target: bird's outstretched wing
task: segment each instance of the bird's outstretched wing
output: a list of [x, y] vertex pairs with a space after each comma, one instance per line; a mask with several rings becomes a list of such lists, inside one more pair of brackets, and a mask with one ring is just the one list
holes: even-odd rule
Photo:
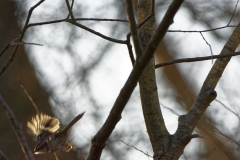
[[27, 126], [30, 131], [31, 135], [32, 134], [39, 139], [41, 139], [49, 133], [54, 133], [58, 131], [60, 127], [60, 123], [58, 119], [54, 117], [49, 116], [41, 113], [42, 114], [37, 114], [35, 118], [34, 116], [31, 121], [27, 123]]
[[63, 134], [67, 134], [68, 131], [69, 133], [72, 127], [76, 122], [82, 118], [86, 111], [84, 111], [81, 113], [72, 120], [61, 132], [58, 132], [56, 136], [59, 136]]

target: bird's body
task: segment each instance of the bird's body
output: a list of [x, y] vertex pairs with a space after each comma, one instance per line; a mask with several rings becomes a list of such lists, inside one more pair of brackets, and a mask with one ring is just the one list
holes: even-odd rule
[[47, 115], [39, 114], [36, 115], [36, 118], [32, 118], [32, 121], [27, 124], [28, 127], [32, 133], [36, 136], [39, 141], [38, 145], [36, 146], [34, 150], [34, 154], [52, 153], [62, 148], [65, 151], [70, 151], [73, 145], [69, 140], [68, 137], [72, 127], [76, 122], [82, 118], [85, 112], [83, 112], [77, 116], [61, 131], [60, 130], [59, 124], [60, 124], [57, 118], [48, 116]]

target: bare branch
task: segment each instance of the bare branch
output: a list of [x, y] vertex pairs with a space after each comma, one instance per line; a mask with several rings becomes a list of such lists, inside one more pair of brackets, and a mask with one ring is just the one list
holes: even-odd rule
[[155, 65], [155, 68], [159, 68], [165, 66], [179, 63], [192, 62], [193, 62], [208, 60], [220, 58], [223, 58], [235, 56], [240, 55], [240, 52], [231, 52], [233, 53], [229, 53], [228, 55], [217, 55], [202, 57], [189, 58], [179, 59], [168, 61], [161, 63]]
[[26, 42], [22, 42], [18, 43], [12, 43], [9, 45], [31, 45], [42, 46], [44, 45], [36, 43]]
[[138, 24], [138, 28], [142, 27], [151, 17], [155, 16], [155, 13], [152, 13], [146, 17], [142, 22]]
[[[212, 47], [211, 46], [204, 37], [201, 31], [200, 34], [201, 35], [203, 39], [209, 47], [210, 49], [211, 54], [213, 57]], [[212, 62], [213, 64], [213, 60], [212, 58]]]
[[0, 101], [6, 113], [6, 114], [12, 125], [18, 140], [20, 144], [22, 150], [24, 154], [26, 159], [30, 160], [34, 160], [33, 156], [32, 158], [32, 153], [30, 147], [29, 147], [25, 137], [22, 131], [21, 125], [17, 120], [13, 112], [6, 102], [5, 101], [1, 95], [0, 96]]
[[228, 26], [229, 26], [232, 20], [236, 10], [237, 6], [239, 2], [239, 0], [237, 0], [237, 3], [236, 4], [233, 12], [229, 22], [227, 25]]
[[[151, 17], [155, 16], [155, 0], [152, 0], [152, 5], [153, 3], [151, 13], [141, 22], [139, 23], [137, 27], [139, 28], [143, 26]], [[131, 35], [130, 31], [128, 34], [131, 36]], [[129, 21], [128, 20], [128, 22], [129, 22]]]
[[8, 160], [8, 157], [7, 157], [3, 154], [1, 150], [0, 151], [0, 160]]
[[232, 25], [225, 25], [227, 26], [218, 27], [210, 29], [204, 30], [169, 30], [166, 32], [176, 32], [191, 33], [198, 33], [203, 32], [201, 33], [205, 32], [209, 32], [218, 30], [230, 27], [235, 27], [233, 28], [238, 27], [240, 26]]
[[118, 19], [114, 19], [100, 18], [75, 18], [76, 21], [103, 21], [118, 22], [124, 22], [129, 23], [129, 21], [128, 20]]
[[152, 7], [151, 12], [142, 22], [138, 24], [138, 28], [139, 28], [145, 24], [151, 17], [155, 16], [155, 0], [152, 0]]
[[[139, 28], [143, 26], [151, 17], [155, 16], [155, 0], [152, 0], [152, 7], [151, 12], [142, 22], [138, 24], [137, 28]], [[126, 42], [127, 40], [127, 45], [129, 53], [130, 58], [132, 63], [133, 66], [135, 62], [135, 61], [132, 50], [132, 46], [130, 42], [130, 38], [132, 34], [130, 31], [127, 35], [127, 39]], [[133, 15], [132, 15], [133, 17], [135, 16]], [[134, 20], [135, 22], [135, 19]]]
[[228, 107], [223, 103], [219, 100], [217, 99], [214, 100], [217, 101], [219, 103], [226, 109], [232, 113], [240, 120], [240, 116], [233, 111], [233, 110]]
[[131, 41], [130, 40], [131, 34], [127, 34], [126, 38], [127, 37], [126, 43], [127, 42], [127, 44], [126, 44], [128, 49], [129, 56], [132, 64], [134, 67], [135, 61], [132, 49]]
[[4, 53], [11, 45], [13, 43], [18, 39], [21, 34], [21, 32], [17, 34], [5, 47], [0, 53], [0, 58]]
[[[65, 0], [68, 10], [70, 16], [72, 21], [76, 21], [75, 20], [74, 16], [72, 12], [72, 7], [70, 5], [68, 0]], [[73, 6], [73, 3], [72, 4]]]
[[122, 140], [120, 140], [121, 142], [130, 147], [135, 149], [136, 150], [141, 152], [147, 156], [153, 158], [153, 157], [141, 150], [132, 145], [127, 143]]
[[[72, 0], [72, 1], [70, 9], [72, 11], [74, 3], [74, 0]], [[69, 18], [70, 14], [70, 12], [67, 17], [67, 20]]]
[[[28, 28], [35, 26], [44, 25], [52, 24], [57, 23], [66, 22], [70, 23], [87, 31], [89, 31], [89, 32], [94, 34], [102, 38], [110, 41], [113, 42], [121, 44], [125, 44], [127, 43], [126, 40], [120, 40], [109, 37], [102, 34], [85, 26], [81, 24], [76, 22], [69, 19], [58, 19], [60, 20], [49, 21], [36, 23], [32, 23], [28, 25]], [[107, 22], [107, 19], [98, 19], [99, 21], [102, 20], [106, 20]], [[109, 20], [112, 21], [112, 20], [113, 19]]]
[[190, 136], [191, 139], [196, 138], [204, 138], [204, 137], [198, 134], [194, 134]]
[[[174, 136], [172, 140], [172, 143], [167, 151], [166, 156], [160, 158], [164, 159], [168, 159], [169, 155], [173, 159], [178, 159], [179, 157], [183, 152], [184, 147], [189, 143], [191, 139], [189, 138], [197, 124], [207, 108], [214, 99], [216, 98], [217, 94], [215, 91], [215, 88], [224, 71], [224, 70], [231, 58], [232, 57], [229, 57], [225, 58], [219, 58], [214, 64], [207, 77], [204, 82], [199, 94], [193, 105], [187, 114], [179, 116], [178, 130], [174, 133]], [[240, 42], [240, 28], [236, 26], [236, 28], [228, 40], [221, 52], [220, 55], [228, 55], [235, 51], [238, 46]], [[240, 26], [240, 23], [237, 25]]]
[[215, 127], [214, 128], [215, 132], [224, 137], [228, 140], [232, 142], [238, 146], [240, 149], [240, 144], [235, 140], [234, 140], [228, 136], [224, 134], [219, 130]]
[[233, 13], [227, 25], [223, 26], [224, 27], [219, 27], [211, 29], [205, 30], [196, 31], [192, 31], [188, 30], [190, 31], [184, 30], [186, 31], [182, 30], [169, 30], [166, 32], [179, 32], [188, 33], [186, 32], [191, 33], [196, 33], [197, 32], [198, 33], [209, 32], [217, 30], [226, 28], [231, 27], [237, 27], [239, 26], [230, 25], [231, 22], [236, 10], [237, 6], [239, 2], [239, 0], [237, 0], [237, 2], [234, 9]]
[[[34, 9], [38, 7], [39, 5], [45, 1], [46, 0], [40, 0], [39, 2], [29, 9], [28, 15], [24, 26], [23, 31], [22, 31], [19, 39], [18, 42], [19, 43], [21, 42], [28, 27], [28, 24], [31, 16]], [[0, 73], [0, 77], [2, 74], [8, 67], [14, 59], [18, 49], [19, 45], [17, 45], [14, 50], [12, 54], [5, 65], [4, 66], [1, 70]]]
[[142, 73], [145, 67], [151, 58], [152, 58], [153, 54], [161, 40], [162, 40], [168, 28], [173, 21], [173, 18], [178, 10], [183, 1], [184, 0], [174, 0], [169, 7], [162, 21], [158, 27], [154, 35], [149, 43], [149, 44], [144, 52], [136, 62], [132, 71], [125, 84], [121, 90], [113, 106], [107, 119], [101, 128], [95, 136], [93, 137], [91, 147], [88, 156], [87, 160], [100, 159], [101, 154], [104, 147], [105, 147], [105, 143], [108, 138], [121, 118], [121, 116], [122, 112], [132, 93], [137, 84], [138, 80]]
[[135, 19], [133, 5], [132, 0], [126, 0], [126, 5], [128, 17], [130, 24], [130, 29], [133, 40], [133, 42], [135, 50], [137, 57], [138, 58], [142, 55], [143, 51], [143, 50], [139, 36], [138, 31], [138, 29]]
[[56, 152], [54, 152], [55, 159], [58, 160], [59, 160], [58, 156]]
[[109, 37], [102, 34], [83, 25], [76, 22], [69, 20], [67, 20], [65, 21], [74, 25], [90, 32], [104, 39], [108, 40], [112, 42], [123, 44], [126, 44], [126, 40], [122, 41], [124, 40], [120, 40]]
[[161, 106], [162, 108], [163, 106], [163, 108], [168, 110], [174, 114], [178, 116], [180, 116], [180, 114], [179, 114], [174, 110], [166, 106], [161, 103], [160, 102]]
[[21, 85], [21, 86], [28, 98], [31, 102], [35, 109], [37, 114], [39, 114], [40, 113], [37, 106], [34, 102], [32, 98], [28, 93], [26, 89]]

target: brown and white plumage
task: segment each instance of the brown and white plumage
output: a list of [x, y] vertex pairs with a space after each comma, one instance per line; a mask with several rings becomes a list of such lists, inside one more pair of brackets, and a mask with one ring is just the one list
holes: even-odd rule
[[34, 154], [38, 154], [55, 152], [56, 151], [61, 148], [65, 151], [69, 151], [74, 145], [68, 140], [68, 136], [70, 132], [72, 127], [76, 122], [82, 118], [85, 112], [85, 111], [76, 116], [61, 132], [60, 129], [59, 124], [60, 124], [58, 119], [47, 115], [41, 114], [37, 114], [35, 118], [32, 118], [31, 122], [28, 122], [27, 125], [29, 129], [37, 138], [40, 141], [34, 150]]
[[60, 126], [59, 127], [60, 123], [59, 120], [57, 118], [46, 115], [41, 113], [42, 114], [37, 114], [35, 118], [33, 117], [31, 121], [27, 123], [27, 127], [29, 128], [31, 134], [32, 134], [37, 137], [38, 140], [40, 140], [46, 136], [46, 134], [56, 133], [59, 130]]

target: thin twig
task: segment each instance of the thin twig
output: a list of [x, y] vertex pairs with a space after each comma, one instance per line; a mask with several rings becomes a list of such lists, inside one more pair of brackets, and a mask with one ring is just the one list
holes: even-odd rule
[[[131, 34], [132, 36], [131, 32], [129, 32], [126, 37], [127, 37], [127, 40], [126, 40], [129, 53], [129, 55], [133, 66], [135, 63], [135, 61], [132, 50], [132, 46], [130, 40]], [[152, 0], [152, 7], [151, 12], [143, 21], [139, 23], [137, 27], [138, 29], [144, 25], [151, 17], [155, 16], [155, 0]]]
[[232, 20], [236, 10], [237, 6], [239, 2], [239, 0], [237, 0], [237, 3], [236, 4], [233, 12], [229, 22], [227, 25], [228, 26], [229, 26]]
[[129, 21], [128, 20], [120, 19], [114, 19], [100, 18], [75, 18], [76, 21], [103, 21], [118, 22], [124, 22], [129, 23]]
[[183, 153], [183, 155], [185, 159], [186, 160], [187, 160], [187, 156]]
[[240, 148], [240, 144], [231, 138], [224, 134], [219, 130], [215, 127], [214, 128], [215, 132], [221, 135], [227, 139], [228, 140], [234, 143]]
[[72, 21], [75, 21], [75, 19], [70, 5], [68, 0], [65, 0], [68, 10], [69, 13]]
[[73, 9], [74, 1], [75, 0], [72, 0], [71, 7], [71, 11]]
[[[109, 37], [102, 34], [98, 32], [83, 25], [75, 21], [73, 21], [69, 19], [58, 19], [60, 20], [48, 21], [36, 23], [33, 23], [29, 24], [27, 28], [33, 27], [34, 26], [45, 25], [57, 23], [66, 22], [70, 23], [85, 30], [102, 38], [112, 42], [121, 44], [125, 44], [127, 43], [126, 40], [120, 40]], [[98, 19], [99, 21], [104, 19]], [[106, 19], [105, 19], [106, 21], [108, 20]]]
[[[21, 31], [21, 35], [18, 41], [19, 44], [22, 40], [28, 27], [28, 24], [31, 16], [34, 9], [38, 7], [39, 5], [45, 1], [46, 0], [40, 0], [39, 2], [29, 9], [28, 15], [26, 20], [22, 33]], [[2, 75], [2, 74], [8, 67], [14, 59], [18, 49], [19, 45], [17, 45], [14, 50], [12, 54], [5, 65], [3, 67], [0, 72], [0, 75]]]
[[[200, 34], [201, 35], [203, 39], [209, 47], [210, 49], [211, 54], [213, 57], [212, 47], [211, 46], [204, 37], [201, 31]], [[213, 64], [213, 60], [212, 58], [212, 62]]]
[[142, 22], [138, 24], [138, 28], [139, 28], [145, 24], [151, 17], [155, 16], [155, 13], [152, 13], [146, 17]]
[[121, 142], [130, 147], [133, 148], [138, 151], [144, 154], [149, 157], [153, 158], [153, 157], [141, 150], [132, 145], [127, 143], [122, 140], [120, 140]]
[[9, 45], [31, 45], [42, 46], [44, 45], [36, 43], [26, 42], [22, 42], [18, 43], [12, 43]]
[[0, 149], [0, 160], [8, 160], [8, 157], [5, 155], [4, 154]]
[[113, 42], [121, 44], [126, 44], [126, 40], [120, 40], [109, 37], [102, 34], [98, 32], [83, 25], [74, 21], [67, 19], [65, 21], [74, 25], [90, 32], [102, 38], [110, 41]]
[[[113, 42], [121, 44], [126, 44], [126, 40], [120, 40], [109, 37], [102, 34], [85, 26], [81, 24], [76, 22], [69, 19], [58, 19], [60, 20], [48, 21], [36, 23], [32, 23], [27, 26], [27, 28], [33, 27], [34, 26], [45, 25], [57, 23], [66, 22], [70, 23], [85, 30], [102, 38], [110, 41]], [[104, 21], [112, 21], [115, 19], [95, 19], [93, 20]], [[88, 20], [83, 18], [82, 20]], [[118, 20], [121, 21], [123, 20]]]
[[54, 152], [54, 157], [55, 155], [56, 160], [60, 160], [59, 159], [56, 152]]
[[234, 56], [240, 55], [240, 52], [233, 52], [227, 55], [217, 55], [202, 57], [189, 58], [179, 59], [168, 61], [161, 63], [155, 65], [155, 68], [159, 68], [165, 66], [179, 63], [192, 62], [201, 61], [214, 59], [219, 58], [224, 58]]
[[127, 37], [126, 43], [127, 42], [127, 44], [126, 44], [128, 49], [129, 56], [132, 64], [134, 67], [135, 62], [134, 55], [132, 49], [131, 41], [130, 40], [131, 34], [127, 34], [126, 38]]
[[67, 20], [65, 19], [61, 19], [57, 20], [47, 21], [43, 22], [33, 23], [28, 24], [27, 28], [29, 28], [35, 26], [40, 26], [45, 25], [59, 23], [64, 22]]
[[151, 12], [143, 21], [138, 24], [138, 28], [139, 28], [145, 24], [151, 17], [155, 16], [155, 0], [152, 0], [152, 5]]
[[[74, 1], [75, 0], [72, 0], [72, 1], [70, 9], [72, 10], [73, 9]], [[68, 14], [67, 19], [69, 18], [70, 14]]]
[[226, 109], [232, 113], [240, 120], [240, 116], [231, 109], [228, 107], [223, 103], [219, 100], [217, 99], [214, 100], [217, 101], [219, 103]]
[[240, 26], [230, 25], [230, 24], [232, 20], [236, 10], [237, 6], [239, 2], [239, 0], [237, 0], [237, 2], [234, 9], [233, 14], [232, 14], [230, 19], [227, 25], [221, 27], [211, 28], [213, 29], [201, 30], [198, 31], [194, 30], [196, 31], [186, 30], [169, 30], [166, 32], [176, 32], [191, 33], [199, 33], [208, 32], [215, 31], [217, 30], [226, 28], [231, 27], [238, 27]]
[[126, 0], [126, 5], [127, 13], [130, 24], [130, 29], [134, 46], [136, 55], [137, 55], [137, 58], [142, 55], [143, 51], [143, 50], [139, 36], [138, 32], [138, 28], [135, 18], [134, 13], [133, 4], [132, 0]]
[[0, 58], [4, 53], [11, 45], [11, 44], [17, 40], [21, 34], [21, 32], [17, 34], [5, 47], [0, 53]]
[[25, 155], [25, 158], [29, 160], [34, 160], [33, 156], [32, 158], [32, 153], [30, 147], [29, 147], [25, 137], [22, 131], [21, 125], [17, 120], [13, 112], [6, 102], [5, 101], [1, 95], [0, 96], [0, 100], [3, 107], [6, 113], [6, 114], [10, 121], [14, 129], [16, 135], [19, 142], [24, 155]]
[[174, 114], [178, 116], [180, 116], [180, 114], [179, 114], [174, 110], [166, 106], [161, 103], [160, 104], [162, 108], [163, 106], [163, 108], [168, 110]]
[[[137, 28], [139, 28], [143, 26], [151, 17], [155, 16], [155, 8], [154, 10], [155, 4], [155, 0], [152, 0], [152, 8], [151, 12], [143, 21], [138, 24]], [[127, 34], [131, 36], [131, 32], [130, 32]]]
[[26, 89], [21, 85], [21, 86], [28, 98], [31, 102], [35, 109], [38, 115], [40, 113], [37, 106], [34, 102], [32, 98], [28, 93]]
[[203, 32], [201, 33], [205, 32], [209, 32], [217, 30], [226, 28], [231, 27], [235, 27], [233, 28], [238, 27], [240, 27], [240, 26], [232, 25], [227, 25], [229, 26], [225, 25], [227, 26], [218, 27], [210, 29], [204, 30], [169, 30], [166, 32], [176, 32], [191, 33], [198, 33]]

